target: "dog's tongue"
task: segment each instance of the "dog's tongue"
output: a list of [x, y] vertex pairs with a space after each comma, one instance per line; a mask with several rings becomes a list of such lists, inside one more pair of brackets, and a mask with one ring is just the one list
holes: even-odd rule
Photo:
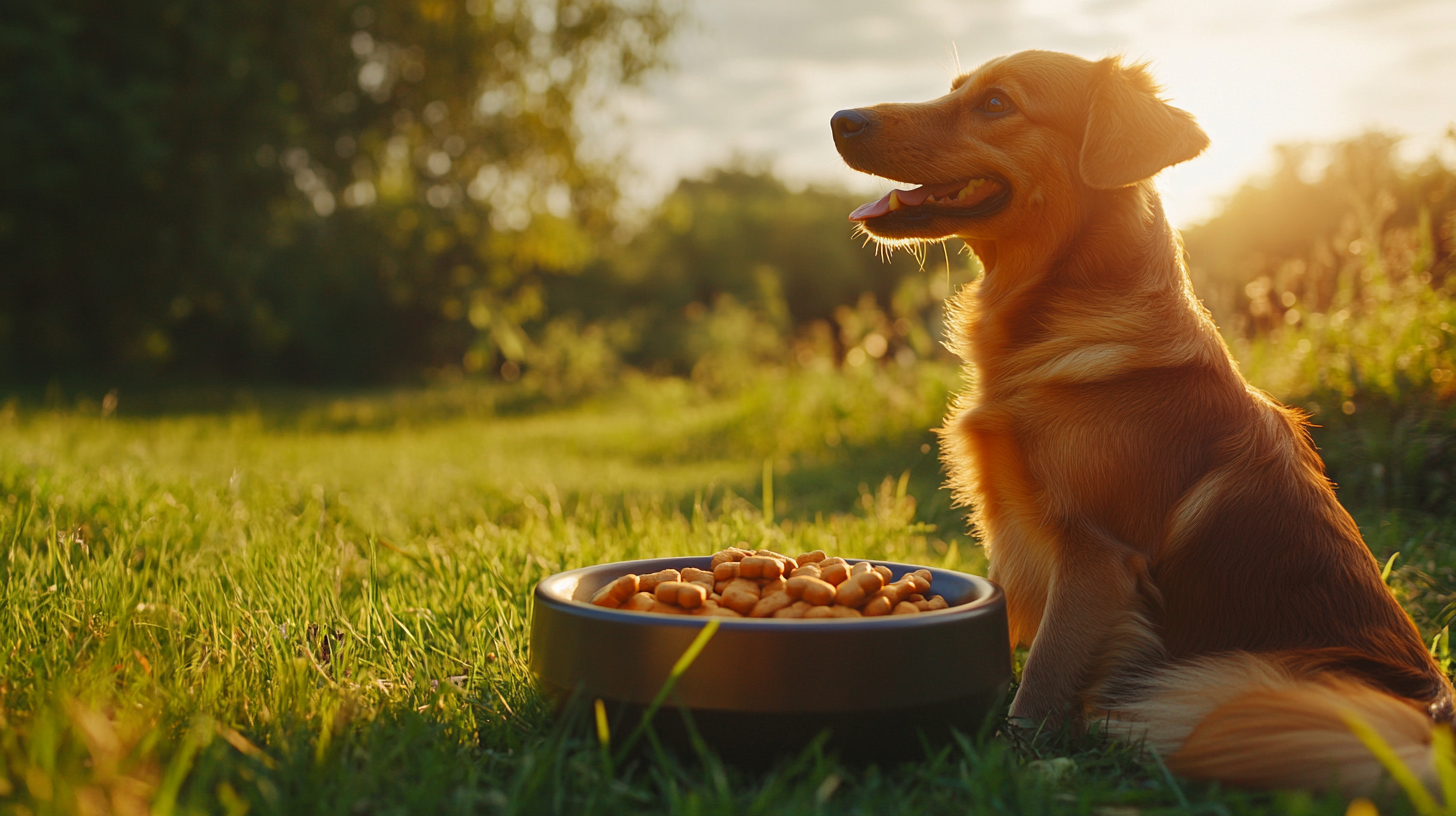
[[891, 212], [890, 205], [891, 195], [895, 195], [903, 206], [918, 206], [931, 196], [939, 198], [959, 192], [968, 182], [962, 181], [920, 186], [910, 190], [895, 190], [876, 201], [864, 204], [854, 210], [848, 218], [852, 221], [864, 221], [879, 217]]

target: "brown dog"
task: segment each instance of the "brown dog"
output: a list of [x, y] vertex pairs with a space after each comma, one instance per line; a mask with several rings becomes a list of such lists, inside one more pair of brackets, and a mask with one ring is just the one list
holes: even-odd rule
[[1013, 642], [1031, 647], [1011, 716], [1015, 718], [1103, 720], [1149, 740], [1182, 775], [1256, 787], [1337, 787], [1353, 793], [1375, 785], [1381, 768], [1346, 725], [1352, 713], [1376, 728], [1412, 766], [1429, 775], [1432, 727], [1452, 719], [1452, 687], [1385, 586], [1354, 522], [1338, 503], [1299, 415], [1246, 383], [1190, 285], [1178, 238], [1165, 219], [1151, 176], [1202, 152], [1208, 139], [1189, 114], [1165, 103], [1143, 67], [1033, 50], [994, 60], [955, 80], [949, 95], [921, 104], [888, 104], [836, 113], [832, 123], [837, 147], [850, 167], [918, 187], [861, 207], [850, 217], [877, 240], [894, 245], [960, 237], [980, 259], [986, 274], [953, 301], [952, 344], [966, 362], [970, 389], [958, 399], [943, 429], [944, 456], [957, 499], [970, 507], [990, 560], [990, 574], [1006, 591]]

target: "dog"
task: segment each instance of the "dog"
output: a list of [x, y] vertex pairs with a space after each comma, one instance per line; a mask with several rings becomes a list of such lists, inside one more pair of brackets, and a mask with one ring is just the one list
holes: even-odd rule
[[842, 110], [831, 118], [835, 145], [849, 167], [913, 187], [861, 206], [850, 217], [874, 240], [894, 247], [960, 237], [978, 258], [985, 273], [948, 303], [950, 346], [965, 362], [968, 388], [954, 401], [940, 434], [950, 486], [987, 550], [990, 577], [1005, 590], [1011, 640], [1030, 649], [1010, 712], [1013, 721], [1097, 723], [1153, 745], [1178, 775], [1255, 788], [1336, 788], [1350, 795], [1374, 789], [1382, 767], [1349, 728], [1352, 716], [1374, 728], [1411, 767], [1433, 779], [1431, 741], [1435, 724], [1453, 720], [1452, 685], [1387, 587], [1353, 520], [1338, 502], [1300, 414], [1246, 383], [1191, 285], [1179, 236], [1170, 228], [1151, 178], [1164, 168], [1199, 156], [1209, 140], [1192, 115], [1165, 102], [1145, 65], [1030, 50], [993, 60], [955, 79], [948, 94], [933, 101]]

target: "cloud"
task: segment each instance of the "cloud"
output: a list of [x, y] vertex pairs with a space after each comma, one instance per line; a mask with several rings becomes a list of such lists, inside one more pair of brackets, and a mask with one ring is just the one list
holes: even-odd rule
[[625, 125], [597, 128], [595, 140], [626, 155], [638, 172], [628, 194], [648, 205], [684, 176], [695, 176], [739, 153], [764, 158], [790, 182], [829, 182], [869, 191], [876, 183], [845, 168], [832, 147], [827, 120], [835, 110], [887, 101], [923, 100], [944, 94], [957, 66], [968, 71], [987, 59], [1027, 48], [1059, 49], [1094, 59], [1112, 52], [1150, 61], [1172, 100], [1197, 115], [1215, 141], [1207, 155], [1165, 176], [1166, 199], [1175, 221], [1207, 214], [1219, 195], [1268, 164], [1272, 145], [1280, 141], [1337, 139], [1372, 124], [1409, 133], [1442, 132], [1452, 113], [1448, 90], [1456, 85], [1456, 3], [1449, 0], [1229, 0], [1199, 4], [1153, 0], [815, 0], [704, 0], [692, 8], [698, 21], [675, 42], [678, 71], [656, 77], [622, 104]]
[[1448, 0], [1344, 0], [1329, 7], [1311, 12], [1304, 16], [1311, 21], [1328, 21], [1367, 24], [1374, 22], [1384, 22], [1397, 21], [1407, 17], [1413, 11], [1423, 11], [1449, 5]]

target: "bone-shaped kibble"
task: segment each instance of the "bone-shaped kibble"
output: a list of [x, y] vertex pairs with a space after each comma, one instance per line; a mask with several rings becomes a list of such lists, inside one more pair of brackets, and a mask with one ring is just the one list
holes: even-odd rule
[[861, 561], [852, 564], [818, 550], [794, 558], [768, 549], [749, 550], [742, 545], [717, 552], [710, 558], [711, 570], [690, 567], [682, 570], [666, 569], [646, 576], [626, 575], [592, 593], [591, 604], [635, 612], [704, 616], [819, 619], [913, 614], [949, 608], [944, 596], [928, 596], [932, 572], [921, 568], [895, 579], [890, 568]]

